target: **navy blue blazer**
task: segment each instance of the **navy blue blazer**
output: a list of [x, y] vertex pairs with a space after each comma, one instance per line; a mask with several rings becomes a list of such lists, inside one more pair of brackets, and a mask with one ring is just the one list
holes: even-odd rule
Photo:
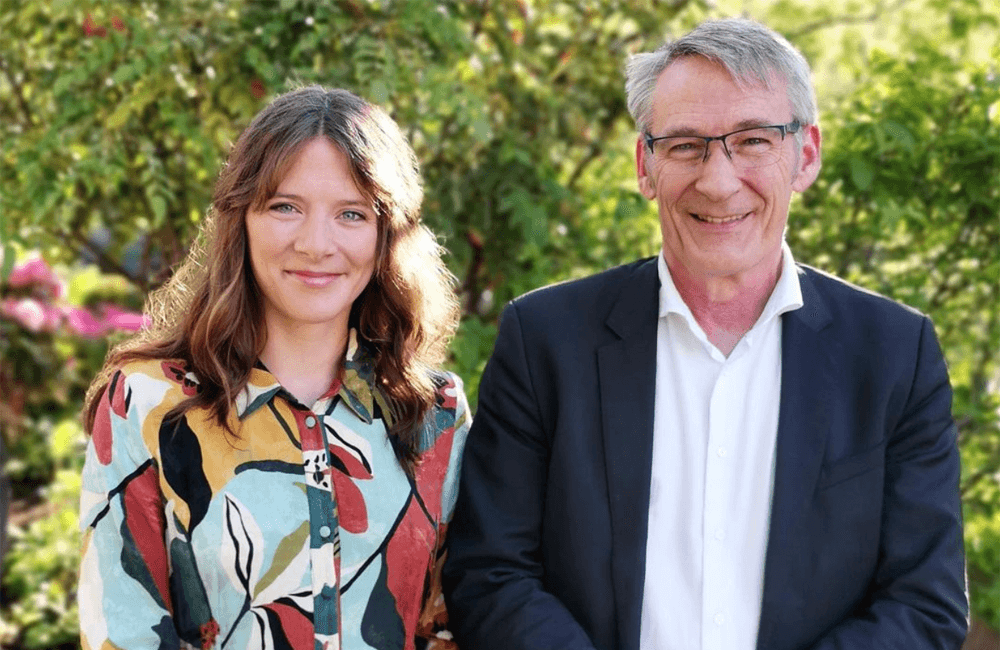
[[[503, 313], [495, 348], [481, 380], [478, 409], [466, 447], [456, 514], [448, 530], [449, 556], [443, 575], [451, 628], [460, 647], [470, 650], [567, 649], [638, 650], [644, 576], [651, 461], [659, 282], [654, 259], [646, 259], [581, 280], [536, 290], [512, 302]], [[946, 367], [929, 319], [913, 310], [801, 265], [798, 271], [805, 306], [782, 316], [782, 378], [774, 486], [757, 649], [761, 650], [895, 648], [960, 648], [966, 632], [968, 615], [959, 493], [959, 460]]]

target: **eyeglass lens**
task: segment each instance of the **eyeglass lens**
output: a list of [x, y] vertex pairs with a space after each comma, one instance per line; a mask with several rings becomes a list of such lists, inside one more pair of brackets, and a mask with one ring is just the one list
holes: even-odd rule
[[668, 168], [679, 172], [689, 170], [698, 166], [712, 154], [710, 150], [712, 140], [719, 140], [724, 152], [736, 167], [741, 169], [756, 168], [772, 164], [780, 158], [783, 135], [781, 129], [776, 127], [760, 127], [740, 131], [717, 137], [679, 136], [656, 139], [652, 142], [652, 154]]

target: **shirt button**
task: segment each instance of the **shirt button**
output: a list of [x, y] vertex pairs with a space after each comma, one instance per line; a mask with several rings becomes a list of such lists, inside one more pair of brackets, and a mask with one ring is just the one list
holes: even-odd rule
[[714, 536], [716, 540], [723, 540], [725, 535], [723, 529], [719, 528], [721, 529], [716, 529]]
[[717, 613], [714, 618], [714, 621], [716, 625], [720, 626], [724, 624], [725, 622], [725, 618], [723, 614], [721, 613]]
[[307, 427], [311, 428], [315, 426], [316, 424], [316, 419], [312, 416], [307, 416], [304, 422]]
[[320, 536], [324, 538], [328, 538], [331, 534], [331, 530], [329, 526], [324, 525], [319, 528], [319, 532]]
[[717, 455], [720, 457], [725, 457], [727, 452], [725, 447], [719, 447], [717, 450]]

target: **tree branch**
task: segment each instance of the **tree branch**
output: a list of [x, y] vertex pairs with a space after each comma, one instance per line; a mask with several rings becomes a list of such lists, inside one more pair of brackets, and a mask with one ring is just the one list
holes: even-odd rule
[[148, 292], [148, 284], [145, 278], [138, 278], [129, 273], [121, 264], [106, 254], [106, 252], [85, 237], [80, 233], [76, 231], [61, 231], [61, 236], [74, 240], [83, 249], [84, 249], [95, 257], [98, 265], [102, 271], [115, 273], [121, 275], [127, 279], [133, 284], [141, 289], [144, 293]]
[[601, 129], [599, 137], [591, 141], [587, 154], [579, 161], [571, 174], [567, 183], [567, 189], [573, 190], [586, 168], [595, 161], [604, 150], [604, 146], [613, 130], [615, 124], [624, 111], [625, 106], [624, 102], [615, 102], [613, 110], [601, 121]]
[[26, 122], [29, 126], [34, 124], [33, 115], [27, 102], [24, 96], [23, 90], [12, 73], [5, 59], [0, 56], [0, 67], [3, 71], [4, 75], [11, 86], [15, 97]]
[[1000, 472], [1000, 454], [995, 454], [993, 458], [986, 462], [985, 465], [968, 477], [961, 487], [960, 495], [963, 500], [979, 482], [988, 477]]
[[484, 244], [481, 237], [471, 229], [466, 234], [466, 238], [472, 250], [468, 268], [461, 289], [466, 298], [466, 303], [464, 307], [464, 312], [469, 315], [478, 313], [477, 307], [479, 302], [481, 293], [477, 286], [479, 277], [484, 261]]
[[832, 16], [805, 24], [793, 31], [785, 32], [785, 36], [792, 41], [809, 33], [837, 25], [846, 25], [873, 22], [882, 16], [882, 14], [896, 10], [907, 4], [908, 0], [898, 0], [890, 4], [879, 4], [871, 13], [864, 15], [855, 15], [845, 14], [837, 16]]
[[[837, 271], [838, 277], [846, 277], [848, 271], [854, 254], [858, 246], [856, 237], [844, 237], [844, 249], [841, 255], [841, 262]], [[849, 222], [846, 225], [850, 228], [856, 227], [860, 219], [860, 215], [868, 201], [867, 193], [863, 193], [853, 204], [854, 209], [851, 213]]]

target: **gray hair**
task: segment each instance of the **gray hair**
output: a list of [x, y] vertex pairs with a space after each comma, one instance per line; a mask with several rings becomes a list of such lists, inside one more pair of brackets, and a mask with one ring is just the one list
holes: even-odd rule
[[816, 102], [809, 66], [802, 54], [783, 37], [758, 22], [742, 19], [725, 19], [705, 22], [684, 36], [666, 43], [653, 52], [636, 54], [630, 57], [626, 69], [626, 92], [628, 109], [640, 133], [648, 132], [652, 116], [652, 95], [660, 74], [675, 60], [688, 56], [700, 56], [723, 65], [740, 87], [759, 86], [770, 89], [774, 77], [787, 82], [787, 92], [794, 118], [804, 124], [816, 124]]

